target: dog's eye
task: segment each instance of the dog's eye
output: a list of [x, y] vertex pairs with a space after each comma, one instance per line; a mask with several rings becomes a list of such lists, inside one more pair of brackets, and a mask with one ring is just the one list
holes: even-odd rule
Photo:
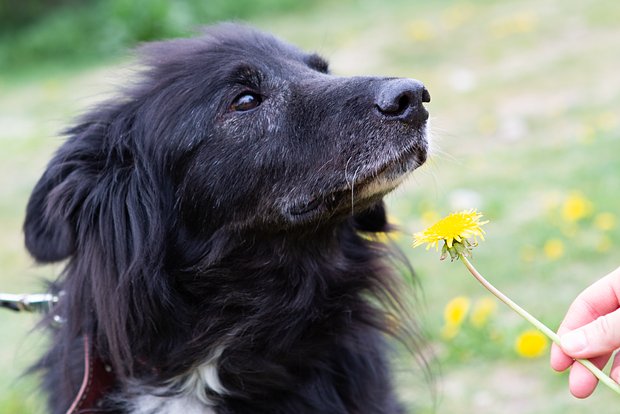
[[244, 92], [235, 98], [231, 105], [231, 110], [236, 111], [248, 111], [254, 109], [259, 106], [262, 102], [262, 97], [256, 93], [248, 92]]

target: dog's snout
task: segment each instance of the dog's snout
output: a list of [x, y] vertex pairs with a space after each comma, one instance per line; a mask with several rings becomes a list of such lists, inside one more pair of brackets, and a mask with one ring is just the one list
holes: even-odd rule
[[412, 124], [419, 124], [427, 120], [429, 116], [428, 112], [422, 104], [430, 102], [430, 95], [428, 91], [422, 83], [413, 79], [391, 79], [383, 82], [375, 98], [375, 105], [380, 114], [384, 117]]

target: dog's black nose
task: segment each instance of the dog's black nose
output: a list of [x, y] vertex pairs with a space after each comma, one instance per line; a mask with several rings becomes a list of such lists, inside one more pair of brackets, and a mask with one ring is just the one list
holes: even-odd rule
[[430, 95], [428, 91], [421, 82], [413, 79], [391, 79], [383, 82], [376, 96], [375, 101], [376, 107], [381, 114], [387, 118], [397, 120], [411, 124], [420, 124], [427, 120], [429, 116], [428, 111], [424, 108], [423, 103], [430, 102]]

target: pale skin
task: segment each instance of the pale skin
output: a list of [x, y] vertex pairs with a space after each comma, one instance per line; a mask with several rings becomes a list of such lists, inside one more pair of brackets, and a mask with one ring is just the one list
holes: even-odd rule
[[[577, 398], [585, 398], [591, 395], [596, 387], [598, 381], [591, 372], [578, 363], [574, 363], [574, 358], [589, 359], [599, 368], [604, 367], [616, 350], [620, 349], [620, 267], [591, 285], [578, 295], [570, 307], [557, 332], [561, 339], [561, 347], [553, 343], [550, 360], [551, 367], [557, 371], [563, 371], [570, 368], [569, 383], [570, 392]], [[620, 383], [620, 352], [614, 358], [610, 373], [611, 378]]]

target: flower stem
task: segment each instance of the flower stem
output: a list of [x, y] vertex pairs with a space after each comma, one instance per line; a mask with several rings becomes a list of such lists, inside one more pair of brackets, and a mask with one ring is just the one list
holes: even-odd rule
[[[460, 259], [472, 275], [490, 292], [509, 307], [539, 330], [551, 340], [558, 345], [560, 345], [560, 339], [558, 335], [529, 313], [496, 288], [481, 275], [463, 254], [459, 254]], [[620, 394], [620, 385], [614, 381], [607, 375], [590, 361], [586, 359], [575, 359], [585, 367], [603, 383], [616, 393]]]

